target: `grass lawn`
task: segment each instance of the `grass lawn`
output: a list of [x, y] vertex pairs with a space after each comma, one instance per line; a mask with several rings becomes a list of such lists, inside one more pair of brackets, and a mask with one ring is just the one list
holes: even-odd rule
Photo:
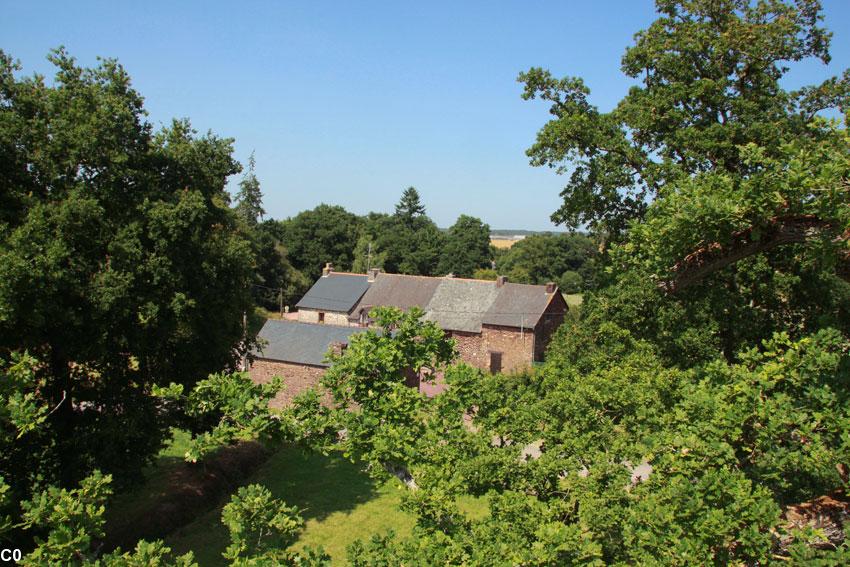
[[[346, 560], [346, 546], [359, 538], [367, 538], [373, 534], [393, 528], [399, 536], [409, 536], [414, 523], [411, 515], [398, 509], [404, 487], [395, 478], [383, 483], [375, 483], [355, 465], [338, 455], [307, 454], [296, 448], [286, 448], [273, 455], [246, 483], [262, 483], [277, 497], [300, 508], [305, 521], [305, 527], [295, 545], [296, 548], [304, 545], [323, 546], [337, 564]], [[172, 534], [166, 541], [177, 552], [194, 551], [196, 559], [201, 566], [225, 565], [221, 554], [229, 543], [229, 534], [220, 521], [221, 508], [227, 502], [222, 502], [220, 506]]]

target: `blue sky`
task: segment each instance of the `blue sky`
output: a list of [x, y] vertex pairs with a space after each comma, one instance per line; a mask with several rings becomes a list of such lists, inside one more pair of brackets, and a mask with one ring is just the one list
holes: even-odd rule
[[[549, 169], [529, 167], [525, 151], [548, 116], [544, 103], [522, 101], [516, 75], [534, 65], [550, 69], [554, 74], [582, 76], [592, 90], [591, 101], [607, 110], [626, 93], [629, 83], [619, 70], [619, 59], [634, 34], [654, 19], [652, 0], [484, 2], [332, 2], [313, 0], [293, 2], [76, 2], [2, 1], [0, 47], [22, 62], [25, 73], [52, 73], [44, 58], [50, 48], [62, 45], [84, 65], [93, 65], [97, 55], [115, 57], [127, 68], [155, 124], [167, 123], [173, 117], [189, 117], [196, 129], [235, 138], [236, 158], [244, 163], [253, 150], [269, 216], [281, 219], [323, 202], [342, 205], [353, 212], [390, 211], [406, 186], [417, 186], [429, 213], [440, 226], [449, 226], [462, 213], [478, 216], [495, 228], [552, 229], [549, 216], [558, 206], [564, 180]], [[850, 0], [825, 0], [826, 25], [834, 32], [831, 65], [807, 64], [796, 67], [788, 77], [789, 86], [818, 81], [850, 66]]]

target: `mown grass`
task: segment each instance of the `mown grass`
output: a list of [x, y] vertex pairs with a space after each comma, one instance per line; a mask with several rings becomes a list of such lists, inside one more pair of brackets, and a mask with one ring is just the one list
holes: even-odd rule
[[[305, 521], [305, 526], [294, 547], [321, 546], [330, 554], [336, 563], [343, 563], [346, 557], [346, 547], [358, 538], [367, 538], [374, 533], [382, 533], [391, 528], [401, 537], [410, 535], [414, 522], [413, 517], [398, 508], [404, 488], [395, 478], [378, 484], [356, 466], [337, 454], [325, 456], [290, 447], [275, 453], [246, 483], [258, 483], [264, 485], [278, 498], [290, 505], [298, 506]], [[194, 522], [178, 530], [166, 540], [176, 553], [192, 550], [201, 566], [225, 565], [221, 554], [229, 544], [229, 534], [220, 521], [224, 501], [215, 509], [201, 516]]]
[[[380, 483], [373, 480], [357, 466], [336, 453], [326, 456], [315, 453], [307, 453], [295, 447], [287, 447], [274, 454], [245, 484], [258, 483], [267, 487], [274, 495], [289, 504], [298, 506], [305, 521], [305, 526], [292, 548], [297, 549], [305, 546], [322, 547], [330, 554], [334, 564], [346, 564], [346, 548], [357, 539], [365, 539], [393, 528], [398, 538], [410, 537], [415, 521], [413, 515], [399, 508], [405, 487], [395, 478]], [[184, 553], [191, 550], [202, 567], [226, 565], [221, 555], [229, 543], [229, 534], [221, 522], [221, 511], [228, 499], [224, 500], [217, 508], [201, 516], [194, 522], [176, 531], [165, 541], [175, 552]], [[471, 519], [483, 518], [489, 513], [485, 499], [462, 496], [458, 503], [462, 511]]]

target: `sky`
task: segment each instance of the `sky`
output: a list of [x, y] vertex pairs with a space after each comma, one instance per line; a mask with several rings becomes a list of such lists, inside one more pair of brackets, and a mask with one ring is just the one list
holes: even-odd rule
[[[478, 217], [495, 229], [557, 230], [548, 217], [561, 205], [559, 194], [566, 180], [550, 169], [530, 167], [525, 151], [550, 115], [542, 101], [523, 101], [517, 75], [533, 66], [548, 68], [555, 76], [580, 76], [591, 89], [590, 101], [604, 111], [613, 107], [632, 83], [619, 71], [621, 55], [635, 33], [655, 19], [652, 0], [570, 0], [554, 1], [352, 2], [313, 0], [266, 2], [220, 2], [18, 1], [0, 0], [0, 47], [22, 63], [25, 74], [53, 75], [45, 55], [60, 44], [84, 66], [95, 66], [98, 56], [117, 58], [130, 74], [155, 127], [176, 118], [189, 118], [196, 130], [234, 138], [235, 157], [244, 164], [253, 151], [268, 217], [283, 219], [322, 203], [337, 204], [360, 215], [370, 211], [391, 212], [405, 187], [416, 186], [429, 214], [441, 228], [450, 226], [461, 213]], [[824, 0], [825, 25], [834, 33], [831, 64], [807, 63], [795, 66], [787, 77], [787, 87], [817, 82], [850, 67], [850, 0]]]

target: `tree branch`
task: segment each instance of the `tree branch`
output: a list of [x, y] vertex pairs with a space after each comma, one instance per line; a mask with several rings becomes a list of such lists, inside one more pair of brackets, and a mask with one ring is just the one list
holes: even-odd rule
[[[755, 238], [756, 227], [751, 227], [734, 233], [730, 243], [726, 245], [716, 242], [702, 246], [673, 266], [672, 271], [674, 276], [657, 284], [665, 293], [672, 294], [680, 291], [700, 281], [709, 275], [723, 268], [755, 254], [762, 253], [783, 245], [804, 242], [823, 232], [836, 229], [832, 221], [821, 219], [813, 215], [792, 215], [771, 218], [767, 226], [759, 229], [759, 235]], [[850, 253], [843, 253], [836, 271], [840, 277], [850, 280]], [[850, 239], [850, 229], [835, 239], [842, 242]]]

